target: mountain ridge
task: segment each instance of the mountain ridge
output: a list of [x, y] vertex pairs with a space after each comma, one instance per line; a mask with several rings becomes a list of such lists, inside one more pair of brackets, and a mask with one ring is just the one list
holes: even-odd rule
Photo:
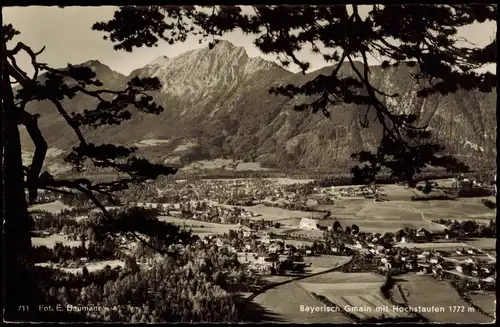
[[[306, 74], [289, 72], [276, 64], [258, 57], [250, 58], [244, 49], [225, 41], [218, 43], [211, 49], [205, 48], [189, 51], [174, 57], [160, 56], [141, 68], [136, 69], [127, 76], [117, 73], [98, 61], [89, 61], [82, 64], [91, 66], [106, 88], [121, 88], [133, 77], [158, 77], [162, 83], [162, 89], [151, 93], [157, 103], [164, 107], [165, 111], [158, 116], [137, 113], [134, 118], [118, 127], [108, 127], [85, 131], [85, 135], [93, 142], [113, 142], [123, 144], [132, 144], [145, 139], [170, 139], [178, 143], [192, 141], [199, 144], [184, 154], [184, 162], [191, 160], [229, 156], [250, 161], [258, 161], [271, 166], [289, 165], [306, 169], [313, 167], [330, 168], [350, 161], [350, 153], [366, 148], [373, 149], [378, 143], [380, 126], [374, 124], [367, 130], [360, 130], [359, 121], [365, 110], [363, 106], [347, 105], [333, 107], [331, 120], [319, 115], [292, 111], [293, 106], [308, 101], [307, 97], [289, 98], [268, 94], [271, 85], [302, 84], [321, 74], [328, 74], [332, 67], [325, 67]], [[418, 114], [423, 124], [428, 122], [440, 137], [447, 140], [448, 151], [461, 155], [475, 155], [490, 158], [496, 155], [495, 139], [496, 133], [495, 121], [488, 118], [495, 114], [496, 98], [493, 93], [486, 94], [476, 91], [468, 92], [461, 90], [452, 95], [441, 97], [417, 98], [416, 93], [418, 86], [410, 79], [411, 68], [403, 64], [396, 68], [382, 69], [378, 66], [372, 66], [371, 79], [375, 86], [386, 92], [402, 94], [398, 100], [388, 100], [388, 106], [399, 111]], [[57, 148], [68, 149], [76, 140], [71, 131], [47, 102], [29, 106], [29, 110], [41, 114], [40, 127], [48, 142]], [[95, 103], [83, 95], [63, 103], [71, 111], [90, 109]], [[154, 147], [156, 161], [166, 161], [172, 157], [167, 145]], [[353, 74], [350, 65], [341, 67], [341, 74]], [[27, 138], [24, 132], [23, 141]]]

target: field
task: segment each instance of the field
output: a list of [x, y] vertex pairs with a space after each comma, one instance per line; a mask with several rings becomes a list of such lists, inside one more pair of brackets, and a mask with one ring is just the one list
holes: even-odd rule
[[303, 261], [311, 263], [311, 267], [305, 269], [307, 270], [305, 271], [315, 274], [344, 264], [349, 261], [350, 257], [346, 256], [323, 255], [317, 256], [305, 257]]
[[284, 178], [266, 178], [264, 179], [269, 180], [277, 184], [278, 185], [285, 185], [302, 184], [306, 184], [311, 182], [315, 180], [311, 179], [302, 179]]
[[[335, 201], [335, 205], [318, 205], [310, 207], [319, 210], [327, 210], [331, 212], [331, 216], [327, 219], [321, 219], [325, 214], [318, 212], [306, 212], [289, 210], [261, 205], [243, 207], [248, 211], [262, 215], [254, 219], [263, 219], [277, 221], [285, 225], [294, 226], [298, 226], [301, 218], [311, 218], [318, 219], [319, 224], [325, 226], [331, 226], [336, 219], [344, 226], [355, 224], [359, 226], [361, 230], [368, 232], [394, 232], [406, 227], [417, 229], [422, 227], [427, 229], [432, 232], [438, 232], [444, 230], [443, 226], [433, 223], [430, 220], [444, 217], [441, 215], [446, 211], [450, 204], [444, 204], [444, 208], [440, 208], [439, 203], [447, 201], [427, 201], [424, 203], [418, 203], [406, 201], [400, 201], [376, 202], [371, 199], [359, 198], [343, 198]], [[463, 212], [479, 210], [476, 203], [456, 201], [452, 201], [457, 207], [456, 211], [465, 210]], [[392, 186], [394, 187], [404, 188], [401, 186]]]
[[[421, 314], [432, 322], [445, 323], [486, 323], [491, 322], [491, 318], [477, 312], [461, 299], [455, 289], [445, 281], [440, 281], [428, 276], [421, 276], [412, 274], [402, 275], [397, 277], [397, 284], [401, 285], [402, 298], [406, 298], [407, 304], [411, 307], [423, 307], [428, 308], [433, 307], [440, 308], [444, 308], [444, 312], [422, 312]], [[457, 307], [460, 310], [452, 310]]]
[[456, 200], [422, 201], [413, 201], [407, 204], [415, 209], [413, 210], [421, 211], [427, 219], [431, 220], [443, 218], [443, 219], [464, 220], [475, 220], [485, 222], [487, 222], [496, 216], [496, 210], [492, 210], [483, 205], [480, 201], [480, 198], [460, 198]]
[[[87, 268], [88, 272], [93, 272], [98, 271], [103, 269], [108, 265], [112, 268], [119, 266], [123, 267], [125, 263], [119, 260], [104, 260], [106, 261], [101, 261], [91, 262], [85, 265]], [[83, 268], [83, 266], [79, 268], [57, 268], [59, 269], [69, 273], [74, 273], [72, 274], [80, 273], [81, 275]], [[50, 264], [46, 263], [40, 263], [35, 265], [39, 266], [47, 266]]]
[[479, 249], [490, 250], [495, 250], [496, 248], [496, 239], [494, 238], [472, 238], [463, 242], [463, 243], [468, 245]]
[[323, 307], [322, 303], [318, 301], [306, 290], [298, 282], [292, 282], [269, 290], [257, 296], [253, 301], [259, 308], [258, 310], [253, 309], [248, 309], [247, 316], [264, 316], [264, 320], [297, 323], [348, 323], [351, 321], [340, 312], [313, 312], [301, 311], [301, 306], [306, 307]]
[[483, 311], [492, 316], [495, 316], [496, 310], [496, 294], [493, 292], [490, 292], [486, 293], [475, 293], [469, 294], [473, 304], [477, 306], [483, 310]]
[[[311, 263], [311, 266], [305, 268], [305, 272], [312, 274], [318, 273], [338, 266], [346, 263], [351, 257], [345, 256], [324, 255], [322, 256], [318, 256], [304, 257], [304, 263]], [[257, 261], [255, 258], [256, 252], [238, 252], [238, 259], [240, 263], [253, 263]], [[284, 260], [288, 257], [285, 255], [280, 255], [280, 260]], [[288, 279], [288, 277], [285, 278]]]
[[60, 201], [58, 200], [56, 201], [42, 204], [38, 204], [34, 205], [29, 208], [30, 211], [35, 210], [40, 210], [55, 214], [60, 213], [61, 211], [67, 209], [65, 210], [71, 209], [71, 207], [66, 205]]
[[134, 144], [134, 146], [139, 147], [155, 146], [170, 143], [170, 141], [169, 140], [151, 139], [146, 139]]
[[[366, 319], [372, 317], [380, 317], [382, 314], [390, 317], [406, 317], [408, 314], [391, 311], [392, 305], [381, 295], [380, 288], [384, 282], [384, 277], [370, 273], [352, 273], [332, 272], [326, 274], [312, 277], [307, 279], [307, 282], [300, 283], [303, 288], [309, 292], [313, 292], [319, 295], [323, 295], [332, 302], [357, 316], [361, 319]], [[388, 311], [382, 311], [379, 309], [389, 307]]]
[[462, 243], [399, 243], [395, 245], [396, 247], [413, 248], [427, 249], [438, 250], [445, 250], [450, 251], [461, 248], [468, 247], [468, 246]]
[[279, 234], [283, 234], [285, 233], [292, 236], [302, 235], [309, 238], [313, 239], [318, 238], [322, 238], [323, 236], [323, 231], [319, 230], [304, 229], [298, 228], [294, 228], [286, 229], [286, 225], [285, 228], [281, 231], [276, 231], [275, 233]]
[[[261, 204], [253, 206], [241, 206], [247, 211], [252, 212], [256, 214], [260, 214], [261, 216], [252, 218], [258, 221], [262, 219], [267, 220], [278, 221], [293, 218], [301, 218], [305, 217], [310, 218], [311, 214], [310, 212], [296, 211], [273, 207], [270, 207]], [[312, 212], [313, 218], [319, 218], [325, 215], [323, 213]]]
[[[212, 160], [202, 160], [190, 163], [190, 164], [183, 167], [183, 170], [187, 170], [186, 171], [199, 169], [203, 170], [205, 169], [209, 170], [220, 169], [240, 171], [268, 171], [272, 169], [262, 167], [259, 163], [255, 163], [251, 162], [246, 163], [239, 161], [234, 162], [233, 160], [227, 159], [214, 159]], [[233, 163], [235, 168], [233, 170]]]
[[[33, 247], [34, 246], [47, 246], [48, 248], [52, 248], [55, 246], [56, 242], [60, 242], [64, 245], [72, 247], [75, 246], [79, 246], [81, 245], [81, 241], [72, 241], [66, 240], [64, 235], [59, 235], [55, 234], [47, 237], [32, 237], [31, 239]], [[88, 240], [87, 243], [85, 244], [88, 244]]]
[[238, 225], [228, 224], [219, 224], [207, 222], [191, 220], [187, 220], [173, 217], [165, 216], [158, 216], [159, 220], [175, 224], [182, 227], [184, 226], [188, 229], [192, 230], [194, 234], [201, 236], [210, 235], [229, 233], [229, 230], [236, 230]]
[[294, 240], [290, 240], [286, 239], [285, 242], [285, 244], [289, 244], [294, 246], [297, 247], [308, 246], [312, 246], [313, 242], [312, 241]]

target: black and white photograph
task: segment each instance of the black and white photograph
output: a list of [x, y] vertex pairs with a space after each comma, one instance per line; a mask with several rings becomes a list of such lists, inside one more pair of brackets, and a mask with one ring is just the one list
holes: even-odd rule
[[4, 323], [281, 323], [376, 324], [413, 323], [493, 324], [496, 320], [497, 108], [497, 5], [484, 3], [451, 4], [197, 5], [11, 5], [0, 5], [1, 46], [0, 59], [2, 130], [2, 314]]

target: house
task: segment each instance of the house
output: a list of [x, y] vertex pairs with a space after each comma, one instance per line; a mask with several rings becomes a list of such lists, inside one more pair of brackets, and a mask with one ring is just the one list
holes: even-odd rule
[[404, 255], [402, 256], [401, 257], [401, 261], [408, 262], [412, 260], [412, 257], [408, 255]]
[[432, 267], [432, 272], [437, 275], [438, 273], [439, 275], [442, 271], [443, 267], [439, 264]]
[[432, 258], [428, 261], [432, 264], [437, 264], [442, 262], [444, 260], [440, 257], [434, 257]]
[[375, 249], [375, 253], [379, 254], [383, 254], [385, 252], [385, 248], [383, 246], [379, 245], [380, 246], [376, 246]]
[[215, 241], [215, 242], [218, 247], [222, 247], [224, 244], [224, 242], [219, 238], [218, 237]]
[[249, 227], [242, 225], [238, 224], [237, 229], [238, 227], [238, 231], [242, 231], [243, 232], [243, 236], [246, 237], [250, 237], [251, 235], [251, 229]]
[[458, 248], [455, 252], [457, 253], [455, 254], [462, 255], [463, 253], [463, 251], [459, 249]]
[[461, 273], [463, 273], [463, 267], [461, 265], [457, 265], [456, 268], [457, 271]]
[[449, 270], [453, 269], [454, 265], [454, 263], [450, 261], [444, 261], [439, 264], [443, 267], [443, 269]]
[[430, 236], [431, 234], [430, 232], [423, 228], [419, 228], [421, 229], [417, 230], [416, 235], [417, 238], [425, 238]]
[[425, 251], [417, 255], [417, 259], [426, 259], [430, 254], [429, 252]]
[[428, 273], [429, 273], [429, 268], [427, 267], [421, 267], [421, 269], [415, 274], [420, 275], [424, 275]]
[[492, 272], [492, 270], [488, 267], [487, 266], [485, 267], [480, 268], [484, 271], [484, 273], [488, 274]]
[[299, 224], [299, 228], [304, 229], [318, 230], [318, 222], [316, 219], [302, 218]]
[[496, 274], [493, 275], [483, 279], [484, 282], [491, 283], [496, 283]]
[[277, 253], [281, 251], [283, 251], [283, 246], [277, 243], [274, 243], [269, 246], [269, 252], [272, 253]]
[[468, 249], [467, 248], [467, 253], [472, 254], [472, 255], [476, 253], [474, 249], [472, 248]]
[[265, 259], [267, 258], [267, 254], [263, 253], [258, 253], [260, 254], [255, 255], [256, 261], [256, 263], [260, 264], [264, 264], [266, 263]]
[[306, 202], [307, 205], [318, 205], [318, 200], [314, 199], [308, 199]]

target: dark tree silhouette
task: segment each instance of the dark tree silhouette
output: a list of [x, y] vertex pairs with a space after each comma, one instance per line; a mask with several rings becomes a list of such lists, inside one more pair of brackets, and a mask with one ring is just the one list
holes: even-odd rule
[[336, 232], [341, 232], [343, 230], [341, 225], [339, 221], [335, 220], [334, 224], [333, 225], [333, 231]]
[[[450, 171], [467, 171], [469, 167], [446, 153], [445, 148], [436, 135], [432, 135], [427, 126], [420, 123], [415, 115], [397, 112], [386, 105], [388, 98], [396, 98], [399, 94], [386, 94], [371, 84], [368, 56], [385, 58], [382, 67], [387, 68], [405, 65], [416, 68], [412, 76], [422, 86], [417, 96], [426, 97], [434, 93], [447, 94], [462, 89], [489, 92], [496, 86], [496, 75], [488, 72], [479, 74], [473, 70], [496, 61], [496, 39], [484, 48], [461, 46], [456, 29], [476, 22], [497, 21], [496, 5], [476, 4], [464, 5], [460, 4], [442, 5], [429, 4], [387, 5], [371, 5], [367, 16], [361, 15], [359, 5], [343, 5], [330, 6], [254, 6], [244, 12], [239, 6], [220, 6], [201, 9], [193, 6], [179, 6], [123, 7], [116, 11], [112, 20], [95, 24], [94, 29], [106, 32], [105, 38], [115, 43], [114, 48], [129, 51], [137, 47], [153, 47], [162, 39], [171, 44], [184, 41], [190, 33], [204, 39], [212, 37], [211, 47], [218, 41], [214, 39], [237, 29], [255, 36], [255, 44], [264, 54], [275, 54], [284, 66], [296, 64], [304, 73], [311, 65], [297, 58], [297, 52], [307, 45], [335, 67], [329, 75], [320, 75], [302, 86], [292, 85], [275, 87], [269, 92], [292, 97], [302, 94], [316, 98], [310, 103], [297, 106], [296, 110], [310, 109], [313, 113], [321, 112], [329, 118], [343, 104], [366, 105], [366, 115], [358, 124], [366, 129], [370, 124], [367, 117], [374, 117], [383, 130], [379, 147], [374, 151], [362, 151], [351, 156], [361, 163], [351, 169], [355, 182], [371, 182], [384, 166], [389, 169], [394, 176], [414, 187], [414, 176], [428, 166], [443, 167]], [[343, 65], [349, 65], [355, 76], [341, 76], [339, 72]]]
[[[111, 90], [103, 88], [103, 83], [96, 78], [96, 74], [88, 67], [70, 65], [63, 69], [55, 69], [38, 61], [37, 57], [44, 49], [37, 52], [22, 42], [13, 43], [13, 39], [20, 33], [11, 25], [4, 25], [2, 20], [1, 56], [3, 136], [2, 157], [5, 197], [4, 215], [5, 219], [3, 252], [2, 256], [5, 275], [3, 287], [5, 291], [5, 317], [10, 320], [21, 319], [37, 320], [37, 306], [44, 303], [44, 294], [37, 293], [37, 282], [32, 261], [30, 257], [31, 243], [30, 235], [31, 223], [27, 210], [26, 191], [30, 202], [35, 204], [39, 188], [64, 193], [70, 191], [83, 193], [103, 212], [104, 218], [100, 224], [104, 227], [107, 222], [112, 221], [113, 234], [126, 234], [139, 239], [143, 243], [153, 248], [155, 239], [161, 238], [162, 249], [168, 240], [191, 239], [189, 233], [184, 233], [166, 223], [151, 219], [144, 219], [139, 231], [131, 228], [126, 215], [120, 216], [126, 223], [117, 224], [114, 216], [108, 212], [99, 199], [103, 195], [113, 200], [113, 192], [126, 189], [132, 184], [154, 179], [161, 175], [175, 174], [176, 169], [153, 163], [133, 155], [136, 149], [108, 144], [93, 144], [87, 141], [83, 132], [85, 128], [96, 128], [108, 125], [117, 125], [132, 118], [131, 110], [157, 115], [163, 111], [162, 107], [155, 104], [148, 91], [158, 90], [161, 86], [157, 78], [132, 78], [124, 90]], [[78, 142], [66, 159], [80, 173], [84, 168], [84, 161], [101, 168], [110, 168], [117, 172], [117, 179], [109, 182], [97, 183], [85, 178], [71, 179], [57, 179], [46, 171], [42, 171], [48, 145], [37, 123], [39, 115], [30, 113], [25, 109], [29, 102], [50, 101], [78, 138]], [[74, 98], [79, 93], [98, 100], [97, 106], [82, 113], [70, 113], [64, 106], [64, 100]], [[34, 156], [31, 165], [23, 167], [19, 129], [19, 125], [25, 126], [35, 146]], [[34, 73], [31, 77], [17, 65], [16, 56], [23, 53], [30, 56]], [[20, 305], [32, 308], [28, 310], [19, 310]], [[11, 84], [17, 84], [14, 90]], [[135, 220], [142, 218], [135, 215]], [[167, 233], [160, 236], [159, 232]]]

